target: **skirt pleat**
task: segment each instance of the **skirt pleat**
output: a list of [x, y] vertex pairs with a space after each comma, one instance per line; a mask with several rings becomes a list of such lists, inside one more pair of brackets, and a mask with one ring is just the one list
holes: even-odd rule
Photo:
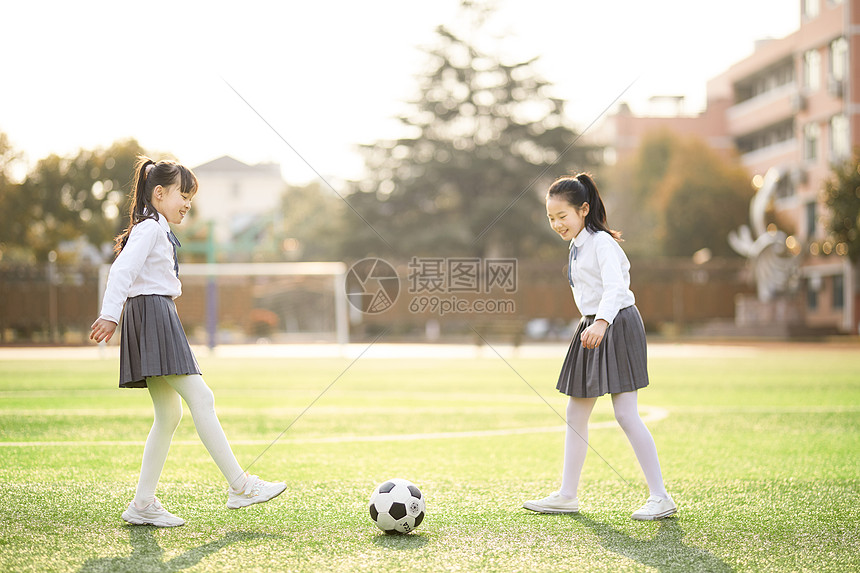
[[574, 334], [558, 380], [557, 389], [561, 392], [572, 397], [589, 398], [610, 394], [633, 391], [647, 386], [649, 382], [647, 367], [647, 349], [644, 325], [636, 305], [621, 309], [612, 325], [607, 328], [603, 341], [596, 349], [583, 348], [581, 341], [581, 335], [584, 330], [594, 323], [594, 316], [586, 316], [582, 318]]
[[120, 370], [120, 387], [129, 388], [142, 388], [147, 386], [145, 378], [155, 376], [201, 374], [199, 366], [191, 349], [177, 313], [174, 301], [170, 297], [157, 295], [141, 295], [127, 300], [123, 311], [121, 331]]

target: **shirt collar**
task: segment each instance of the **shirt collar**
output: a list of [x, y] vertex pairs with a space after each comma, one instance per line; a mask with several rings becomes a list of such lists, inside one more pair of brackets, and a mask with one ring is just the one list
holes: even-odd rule
[[165, 217], [163, 217], [160, 213], [156, 213], [156, 219], [161, 228], [168, 233], [172, 232], [169, 224]]
[[575, 246], [580, 249], [590, 238], [594, 233], [585, 227], [571, 242], [569, 248], [571, 249]]

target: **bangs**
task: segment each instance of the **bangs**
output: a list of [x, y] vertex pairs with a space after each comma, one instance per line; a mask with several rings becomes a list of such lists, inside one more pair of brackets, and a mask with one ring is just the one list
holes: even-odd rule
[[183, 194], [192, 195], [196, 194], [198, 187], [198, 182], [196, 177], [191, 170], [181, 165], [176, 165], [179, 169], [179, 174], [180, 192]]

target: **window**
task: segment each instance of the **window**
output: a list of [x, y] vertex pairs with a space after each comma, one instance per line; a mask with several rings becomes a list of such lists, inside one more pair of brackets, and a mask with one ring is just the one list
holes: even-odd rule
[[780, 67], [776, 72], [777, 80], [778, 85], [783, 86], [794, 82], [795, 76], [795, 71], [793, 59], [786, 64]]
[[820, 135], [820, 126], [816, 123], [809, 123], [804, 126], [804, 135], [803, 156], [804, 160], [812, 162], [818, 159], [818, 146]]
[[796, 139], [793, 119], [785, 122], [771, 126], [767, 128], [749, 135], [739, 138], [737, 142], [738, 148], [742, 154], [748, 153], [774, 145], [778, 145]]
[[846, 79], [847, 75], [848, 61], [848, 42], [843, 36], [830, 43], [830, 76], [832, 79], [840, 82]]
[[806, 204], [806, 221], [807, 239], [814, 237], [816, 230], [816, 226], [817, 212], [816, 203], [812, 202]]
[[778, 64], [753, 76], [741, 80], [734, 85], [735, 103], [741, 103], [749, 99], [765, 94], [794, 82], [794, 70], [795, 64], [793, 59], [790, 58]]
[[832, 308], [835, 310], [841, 310], [844, 306], [844, 281], [842, 275], [836, 275], [832, 277]]
[[818, 292], [814, 288], [813, 284], [811, 284], [811, 281], [808, 281], [806, 290], [807, 306], [808, 309], [813, 310], [817, 309], [818, 305]]
[[803, 16], [808, 19], [816, 18], [819, 14], [819, 0], [802, 0], [801, 4]]
[[794, 178], [790, 176], [782, 176], [777, 182], [775, 192], [776, 199], [783, 199], [791, 197], [795, 195], [795, 185]]
[[821, 54], [816, 50], [810, 50], [804, 53], [803, 60], [803, 87], [810, 91], [815, 91], [820, 88], [821, 72]]
[[846, 159], [850, 157], [851, 147], [849, 136], [849, 122], [847, 116], [843, 114], [839, 114], [832, 117], [830, 123], [829, 143], [830, 145], [830, 157], [831, 161], [838, 161]]

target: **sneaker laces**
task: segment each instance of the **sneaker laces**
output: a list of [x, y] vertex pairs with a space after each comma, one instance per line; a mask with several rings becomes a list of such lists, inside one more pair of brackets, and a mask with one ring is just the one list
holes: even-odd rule
[[162, 506], [157, 498], [153, 498], [153, 501], [146, 505], [142, 507], [138, 506], [133, 500], [132, 505], [134, 509], [139, 512], [143, 512], [151, 510], [163, 510], [163, 506]]
[[242, 489], [236, 490], [232, 490], [234, 494], [252, 497], [259, 495], [262, 484], [258, 476], [254, 475], [247, 475], [246, 481]]
[[643, 507], [647, 508], [656, 506], [663, 502], [668, 501], [664, 499], [656, 496], [650, 496], [647, 500], [645, 506]]

